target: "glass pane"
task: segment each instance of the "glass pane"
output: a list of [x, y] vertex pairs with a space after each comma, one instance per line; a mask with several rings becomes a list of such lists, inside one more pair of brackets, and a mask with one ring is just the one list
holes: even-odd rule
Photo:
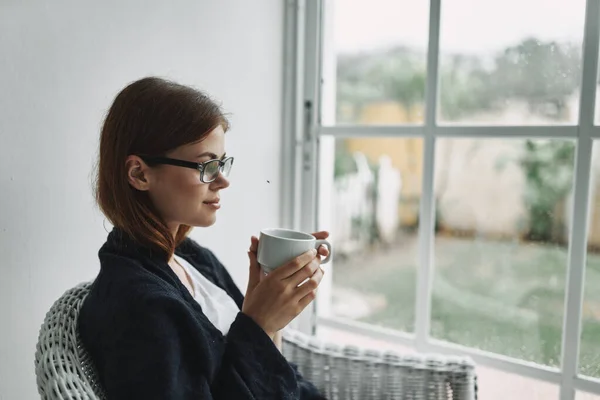
[[600, 400], [600, 395], [590, 394], [592, 393], [581, 392], [577, 392], [576, 395], [576, 400]]
[[595, 110], [595, 125], [600, 125], [600, 62], [598, 67], [599, 69], [597, 79], [596, 93]]
[[442, 13], [440, 40], [440, 65], [439, 120], [448, 123], [493, 124], [505, 125], [575, 123], [578, 115], [581, 71], [581, 52], [583, 36], [585, 0], [455, 0], [442, 2]]
[[331, 265], [332, 286], [330, 315], [354, 320], [404, 331], [414, 331], [415, 288], [418, 257], [418, 219], [421, 190], [423, 140], [419, 138], [352, 138], [348, 139], [337, 139], [328, 151], [328, 160], [321, 160], [321, 214], [329, 217], [329, 226], [335, 256]]
[[582, 331], [579, 366], [581, 374], [600, 378], [600, 261], [600, 173], [600, 145], [595, 141], [593, 149], [593, 159], [591, 172], [590, 187], [591, 194], [590, 219], [588, 227], [588, 250], [584, 292], [584, 299], [582, 313]]
[[488, 400], [555, 400], [559, 399], [559, 389], [558, 385], [526, 377], [521, 375], [513, 374], [477, 365], [478, 385], [478, 398]]
[[341, 346], [350, 345], [357, 346], [364, 349], [375, 349], [383, 353], [385, 350], [391, 350], [403, 354], [416, 354], [417, 352], [415, 348], [403, 344], [396, 341], [386, 340], [374, 338], [368, 335], [355, 333], [342, 329], [323, 326], [318, 326], [316, 336], [325, 343], [334, 343]]
[[324, 64], [324, 124], [353, 124], [376, 125], [422, 123], [424, 118], [424, 103], [429, 2], [422, 0], [340, 0], [328, 2], [330, 8], [326, 9]]
[[552, 366], [559, 366], [560, 358], [567, 251], [569, 208], [573, 176], [574, 142], [566, 140], [475, 139], [440, 139], [436, 154], [435, 198], [436, 206], [435, 271], [433, 292], [431, 332], [434, 337], [472, 347]]

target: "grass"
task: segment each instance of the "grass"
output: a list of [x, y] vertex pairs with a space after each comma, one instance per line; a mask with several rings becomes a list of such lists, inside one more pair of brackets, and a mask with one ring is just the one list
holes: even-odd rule
[[[550, 366], [559, 366], [566, 280], [567, 248], [532, 243], [512, 242], [497, 242], [478, 239], [461, 239], [449, 237], [437, 237], [435, 243], [435, 272], [432, 301], [431, 332], [433, 337]], [[365, 297], [383, 295], [386, 303], [358, 320], [408, 332], [414, 330], [417, 259], [417, 240], [413, 236], [404, 238], [397, 244], [384, 251], [378, 250], [334, 262], [334, 288], [352, 289]], [[584, 320], [580, 356], [580, 372], [586, 375], [600, 377], [600, 255], [588, 254], [583, 315]]]

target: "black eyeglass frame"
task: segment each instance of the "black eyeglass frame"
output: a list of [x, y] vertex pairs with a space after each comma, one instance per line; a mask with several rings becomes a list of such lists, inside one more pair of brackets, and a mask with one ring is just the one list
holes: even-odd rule
[[213, 162], [219, 162], [219, 173], [222, 174], [225, 164], [231, 160], [231, 164], [230, 169], [233, 165], [234, 157], [227, 157], [222, 160], [216, 159], [209, 160], [202, 163], [199, 163], [188, 161], [159, 156], [151, 156], [137, 155], [150, 166], [161, 165], [170, 165], [184, 167], [198, 170], [200, 173], [200, 180], [204, 183], [212, 183], [218, 178], [219, 174], [216, 175], [214, 179], [207, 181], [204, 178], [206, 164]]

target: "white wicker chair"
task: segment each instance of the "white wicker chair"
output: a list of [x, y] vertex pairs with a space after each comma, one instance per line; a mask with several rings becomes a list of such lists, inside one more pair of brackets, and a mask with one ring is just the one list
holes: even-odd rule
[[91, 283], [84, 283], [67, 291], [55, 302], [46, 315], [44, 322], [40, 330], [35, 359], [35, 367], [38, 391], [43, 400], [102, 400], [106, 398], [98, 381], [89, 356], [82, 345], [77, 328], [78, 315], [83, 302], [89, 291]]
[[[283, 355], [290, 361], [298, 365], [300, 372], [316, 386], [329, 400], [393, 400], [397, 399], [426, 400], [473, 400], [477, 398], [475, 367], [471, 359], [433, 355], [411, 356], [401, 356], [392, 352], [383, 353], [373, 350], [362, 350], [354, 346], [342, 347], [324, 343], [313, 337], [308, 337], [297, 332], [286, 331], [284, 335]], [[40, 331], [35, 360], [38, 390], [43, 400], [102, 400], [106, 399], [88, 354], [82, 346], [77, 329], [77, 322], [80, 308], [89, 290], [90, 283], [84, 283], [68, 291], [56, 301], [47, 314]]]

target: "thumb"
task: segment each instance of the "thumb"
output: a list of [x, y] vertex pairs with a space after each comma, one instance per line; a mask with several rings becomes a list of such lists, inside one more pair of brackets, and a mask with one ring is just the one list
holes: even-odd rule
[[260, 283], [261, 268], [257, 260], [255, 253], [249, 250], [248, 255], [250, 263], [249, 272], [249, 278], [246, 295], [252, 292], [256, 286]]

